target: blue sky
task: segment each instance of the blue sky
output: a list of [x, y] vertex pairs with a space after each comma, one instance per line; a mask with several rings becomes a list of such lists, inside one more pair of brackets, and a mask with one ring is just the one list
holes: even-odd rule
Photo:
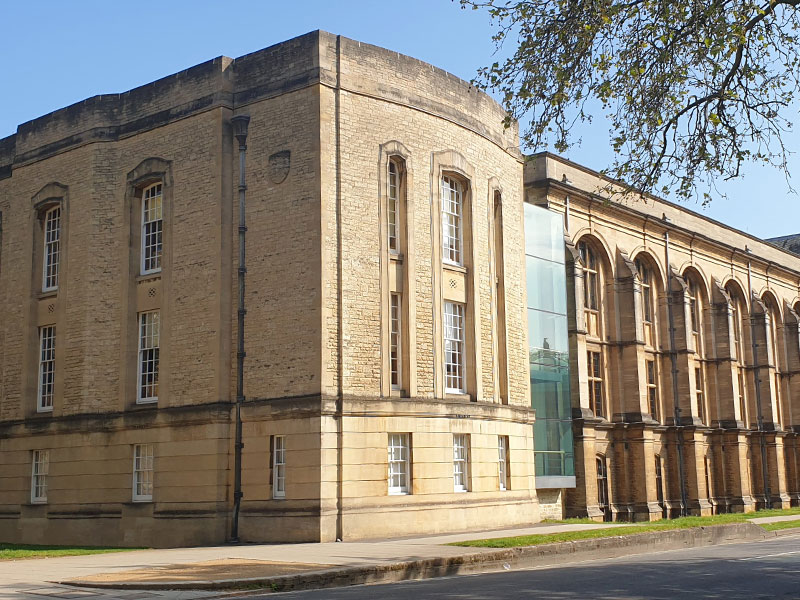
[[[140, 0], [136, 2], [43, 0], [23, 2], [3, 2], [4, 31], [0, 39], [0, 56], [5, 57], [0, 97], [0, 138], [14, 133], [19, 124], [93, 95], [125, 91], [220, 55], [236, 57], [318, 28], [388, 48], [424, 60], [467, 80], [474, 76], [477, 69], [493, 61], [492, 27], [486, 12], [463, 10], [452, 0], [406, 0], [397, 3], [384, 0], [263, 0], [259, 2], [162, 1]], [[800, 232], [800, 196], [790, 193], [785, 179], [779, 171], [748, 165], [743, 179], [719, 186], [728, 194], [728, 200], [715, 200], [708, 209], [692, 202], [685, 206], [762, 238]], [[579, 133], [584, 143], [565, 154], [568, 158], [600, 171], [611, 161], [607, 126], [599, 119]], [[800, 191], [800, 159], [793, 155], [790, 167], [795, 176], [792, 184]], [[800, 134], [787, 135], [788, 146], [800, 153]]]

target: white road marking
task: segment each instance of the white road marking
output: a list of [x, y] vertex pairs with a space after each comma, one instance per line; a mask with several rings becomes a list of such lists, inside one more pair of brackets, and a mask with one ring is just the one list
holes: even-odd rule
[[751, 557], [738, 559], [736, 560], [743, 561], [756, 560], [781, 556], [797, 554], [800, 554], [800, 551], [790, 551], [792, 552], [787, 552]]

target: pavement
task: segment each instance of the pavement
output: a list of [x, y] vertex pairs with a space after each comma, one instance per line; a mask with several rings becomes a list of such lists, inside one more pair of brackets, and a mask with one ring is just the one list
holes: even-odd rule
[[[189, 548], [142, 550], [120, 553], [8, 561], [0, 561], [0, 600], [21, 600], [70, 599], [105, 600], [116, 598], [123, 600], [191, 600], [221, 596], [225, 593], [219, 590], [183, 590], [134, 589], [138, 583], [145, 587], [151, 582], [161, 586], [170, 581], [201, 584], [220, 579], [246, 581], [258, 573], [261, 577], [302, 572], [318, 572], [332, 567], [390, 569], [397, 565], [415, 561], [460, 560], [480, 562], [480, 555], [490, 553], [492, 549], [446, 546], [450, 543], [477, 539], [619, 527], [627, 524], [538, 524], [531, 527], [400, 539], [356, 542], [285, 544], [250, 544]], [[104, 589], [55, 583], [76, 580], [91, 585], [103, 585], [117, 581], [125, 589]], [[756, 523], [800, 519], [800, 515], [754, 519]], [[197, 579], [186, 578], [186, 572], [191, 572]]]
[[299, 591], [272, 595], [254, 593], [247, 596], [248, 600], [385, 600], [518, 600], [522, 599], [555, 600], [671, 600], [681, 599], [702, 600], [795, 600], [800, 598], [798, 583], [798, 564], [800, 560], [800, 534], [789, 536], [774, 537], [765, 541], [730, 544], [593, 560], [556, 566], [504, 570], [495, 572], [420, 580], [412, 580], [376, 586], [355, 586], [346, 588]]

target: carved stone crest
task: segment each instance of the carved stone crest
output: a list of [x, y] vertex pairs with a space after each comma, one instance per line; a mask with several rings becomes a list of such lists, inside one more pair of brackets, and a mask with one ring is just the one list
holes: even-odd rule
[[290, 168], [290, 150], [282, 150], [269, 156], [268, 161], [268, 172], [270, 180], [275, 184], [280, 184], [287, 178]]

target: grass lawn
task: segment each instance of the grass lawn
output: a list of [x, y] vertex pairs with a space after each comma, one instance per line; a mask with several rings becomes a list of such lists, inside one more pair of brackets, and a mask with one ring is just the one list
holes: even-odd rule
[[[602, 529], [531, 535], [513, 537], [477, 540], [453, 543], [453, 546], [504, 548], [539, 545], [541, 544], [626, 535], [647, 532], [689, 528], [713, 525], [744, 522], [754, 518], [800, 514], [800, 508], [793, 508], [785, 510], [771, 509], [745, 514], [740, 513], [724, 514], [707, 517], [688, 517]], [[762, 525], [765, 529], [770, 530], [800, 527], [800, 520]], [[553, 523], [575, 524], [593, 522], [586, 519], [570, 519], [562, 521], [547, 521]]]
[[795, 520], [791, 521], [787, 521], [772, 523], [768, 523], [759, 525], [766, 530], [770, 531], [800, 527], [800, 520]]
[[135, 550], [135, 548], [123, 548], [80, 546], [56, 546], [7, 544], [0, 543], [0, 561], [5, 560], [9, 560], [71, 556], [128, 551]]

